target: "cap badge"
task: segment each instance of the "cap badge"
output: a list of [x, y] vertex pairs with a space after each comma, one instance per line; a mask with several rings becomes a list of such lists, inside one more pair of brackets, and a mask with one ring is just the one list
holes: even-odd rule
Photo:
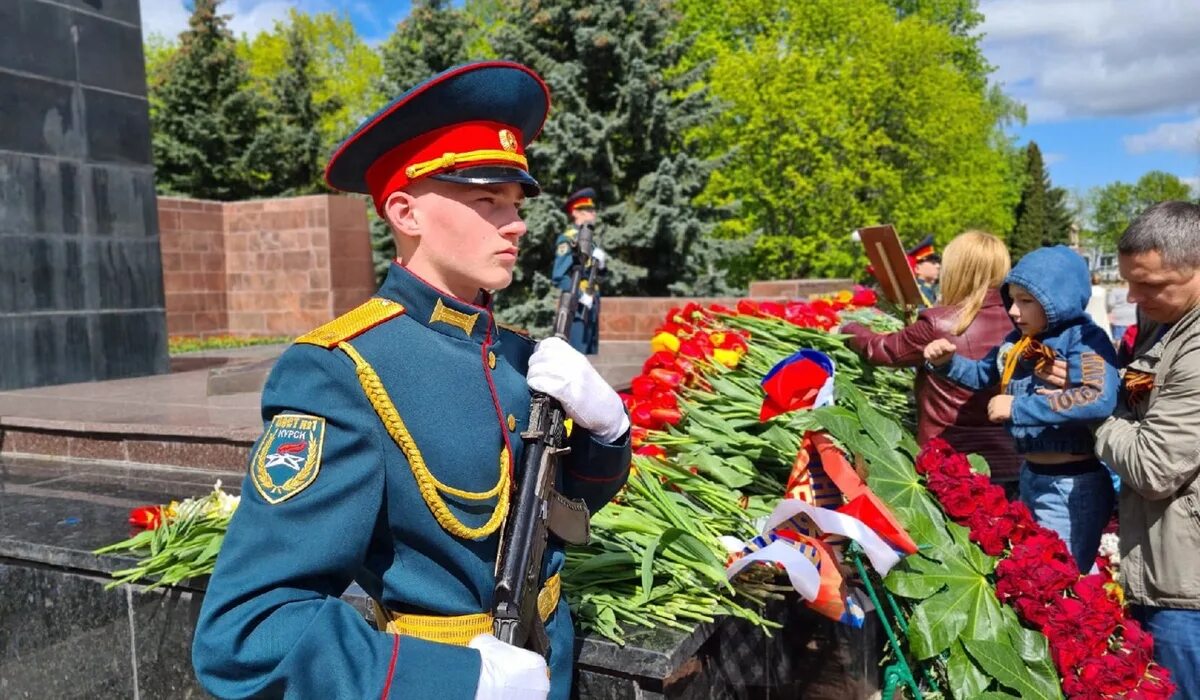
[[499, 132], [499, 140], [501, 145], [504, 150], [511, 153], [517, 151], [517, 142], [513, 133], [507, 129], [501, 129]]

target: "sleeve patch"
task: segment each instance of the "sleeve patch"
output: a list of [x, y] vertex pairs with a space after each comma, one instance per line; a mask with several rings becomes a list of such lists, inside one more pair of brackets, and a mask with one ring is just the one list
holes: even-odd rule
[[281, 414], [275, 416], [262, 437], [251, 463], [251, 479], [258, 493], [270, 504], [278, 504], [296, 495], [316, 481], [319, 470], [326, 423], [324, 418], [309, 415]]

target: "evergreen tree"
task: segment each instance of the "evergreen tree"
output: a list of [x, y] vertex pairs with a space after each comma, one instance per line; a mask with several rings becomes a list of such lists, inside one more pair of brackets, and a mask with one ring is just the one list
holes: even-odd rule
[[260, 153], [253, 147], [262, 122], [263, 103], [249, 87], [247, 69], [237, 55], [235, 41], [227, 25], [228, 16], [216, 13], [221, 0], [195, 0], [188, 30], [181, 34], [179, 47], [161, 71], [161, 78], [151, 85], [151, 102], [158, 106], [153, 112], [152, 130], [157, 182], [160, 191], [202, 198], [232, 201], [257, 194], [259, 184], [252, 175], [250, 164], [258, 161]]
[[254, 176], [260, 184], [259, 191], [265, 195], [305, 195], [324, 191], [323, 170], [327, 154], [321, 131], [322, 120], [341, 107], [334, 96], [319, 104], [314, 96], [315, 85], [312, 52], [299, 28], [294, 24], [287, 29], [288, 58], [282, 71], [270, 80], [272, 109], [266, 127], [259, 131], [251, 150], [270, 156], [255, 164]]
[[1049, 187], [1049, 179], [1047, 174], [1047, 230], [1045, 242], [1048, 245], [1069, 245], [1071, 241], [1072, 229], [1075, 225], [1075, 213], [1068, 200], [1068, 192], [1062, 187]]
[[[468, 60], [467, 44], [473, 23], [464, 11], [453, 7], [449, 0], [418, 0], [412, 4], [410, 15], [400, 22], [381, 47], [383, 74], [379, 82], [378, 89], [385, 103], [399, 96], [420, 82], [435, 74]], [[370, 209], [372, 247], [377, 278], [382, 279], [396, 254], [395, 243], [390, 227]]]
[[532, 327], [542, 327], [549, 318], [547, 296], [555, 239], [568, 224], [560, 208], [567, 194], [580, 187], [593, 186], [599, 194], [600, 216], [596, 242], [611, 255], [605, 293], [651, 295], [716, 292], [722, 289], [722, 278], [715, 268], [715, 243], [707, 239], [714, 213], [695, 206], [692, 201], [703, 188], [714, 165], [691, 154], [683, 142], [686, 130], [714, 114], [706, 91], [695, 87], [700, 71], [677, 69], [690, 43], [673, 40], [671, 33], [678, 19], [669, 0], [621, 0], [600, 4], [578, 0], [511, 0], [508, 16], [493, 37], [496, 55], [529, 65], [545, 78], [552, 92], [553, 110], [542, 135], [529, 152], [531, 169], [544, 188], [543, 196], [530, 201], [525, 213], [530, 230], [524, 242], [514, 285], [503, 297], [507, 316]]
[[1031, 141], [1026, 148], [1024, 183], [1020, 199], [1015, 210], [1015, 226], [1009, 238], [1008, 246], [1012, 257], [1015, 261], [1025, 254], [1045, 244], [1049, 228], [1049, 195], [1047, 185], [1048, 180], [1040, 150], [1036, 143]]
[[451, 0], [416, 0], [412, 5], [409, 16], [400, 22], [382, 46], [383, 72], [380, 89], [389, 99], [396, 97], [430, 76], [467, 60], [467, 44], [472, 24], [467, 13], [453, 7]]

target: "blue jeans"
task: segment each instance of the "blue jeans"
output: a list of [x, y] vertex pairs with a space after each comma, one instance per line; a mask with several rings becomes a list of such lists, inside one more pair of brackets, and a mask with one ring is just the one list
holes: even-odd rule
[[1029, 508], [1038, 524], [1057, 533], [1067, 545], [1081, 572], [1086, 573], [1093, 567], [1103, 529], [1110, 519], [1114, 501], [1113, 484], [1107, 471], [1103, 468], [1077, 475], [1043, 475], [1034, 473], [1027, 462], [1022, 468], [1020, 479], [1021, 499]]
[[1154, 660], [1168, 669], [1178, 690], [1171, 700], [1200, 700], [1200, 610], [1191, 610], [1131, 605], [1130, 612], [1154, 638]]

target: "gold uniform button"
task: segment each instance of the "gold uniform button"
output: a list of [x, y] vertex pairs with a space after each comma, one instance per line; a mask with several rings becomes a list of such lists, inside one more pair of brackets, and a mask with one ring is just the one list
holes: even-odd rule
[[488, 365], [490, 369], [495, 369], [496, 365], [496, 357], [494, 352], [488, 352]]
[[515, 416], [510, 413], [507, 418], [507, 424], [510, 431], [515, 431], [517, 422]]

